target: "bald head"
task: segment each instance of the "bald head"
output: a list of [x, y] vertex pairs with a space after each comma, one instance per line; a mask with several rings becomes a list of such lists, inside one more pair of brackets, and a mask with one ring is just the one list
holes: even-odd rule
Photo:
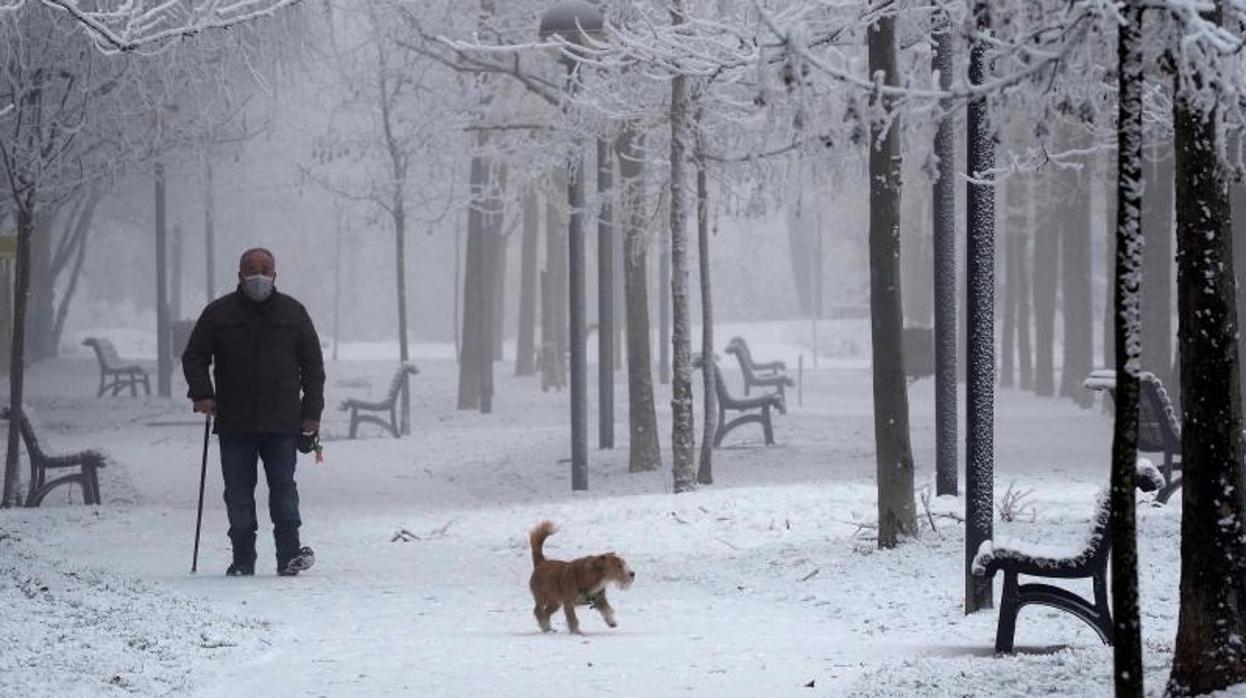
[[258, 275], [262, 275], [275, 278], [275, 257], [269, 249], [256, 247], [247, 250], [240, 256], [239, 276], [244, 277]]

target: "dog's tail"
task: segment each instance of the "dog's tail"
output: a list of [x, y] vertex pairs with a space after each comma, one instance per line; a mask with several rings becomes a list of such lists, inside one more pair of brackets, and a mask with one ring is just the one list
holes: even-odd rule
[[547, 520], [542, 522], [530, 531], [530, 542], [534, 567], [542, 563], [545, 559], [543, 552], [543, 544], [546, 539], [557, 531], [557, 526]]

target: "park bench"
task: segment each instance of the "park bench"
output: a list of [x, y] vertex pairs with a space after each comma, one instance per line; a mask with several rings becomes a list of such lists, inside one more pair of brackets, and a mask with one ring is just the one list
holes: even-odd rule
[[[21, 436], [25, 444], [30, 465], [30, 476], [28, 492], [25, 502], [25, 507], [38, 507], [49, 492], [62, 485], [77, 484], [82, 488], [84, 504], [101, 504], [101, 498], [97, 470], [105, 466], [105, 457], [97, 451], [89, 450], [71, 454], [55, 456], [45, 453], [42, 449], [26, 414], [18, 414], [18, 422]], [[9, 421], [12, 429], [12, 411], [7, 407], [0, 411], [0, 418]], [[62, 470], [76, 468], [78, 472], [72, 472], [49, 479], [50, 471]]]
[[[1182, 484], [1176, 473], [1181, 470], [1181, 427], [1176, 408], [1163, 384], [1153, 373], [1144, 371], [1139, 374], [1139, 409], [1138, 452], [1162, 454], [1163, 460], [1160, 469], [1165, 482], [1156, 495], [1156, 502], [1165, 503]], [[1116, 371], [1109, 369], [1099, 369], [1091, 372], [1084, 382], [1084, 387], [1091, 390], [1104, 391], [1114, 399], [1116, 383]]]
[[784, 374], [786, 367], [783, 361], [757, 362], [753, 359], [747, 343], [742, 337], [737, 336], [732, 338], [725, 349], [726, 353], [735, 355], [744, 379], [744, 394], [749, 397], [752, 387], [767, 388], [774, 388], [777, 395], [781, 398], [777, 404], [777, 408], [781, 413], [785, 413], [785, 388], [795, 385], [794, 381]]
[[[356, 438], [359, 424], [364, 423], [377, 424], [396, 438], [400, 437], [396, 406], [399, 394], [406, 384], [407, 376], [418, 374], [418, 369], [412, 364], [406, 363], [399, 366], [391, 382], [385, 398], [380, 401], [367, 401], [352, 398], [345, 400], [339, 408], [350, 413], [349, 439]], [[388, 421], [372, 413], [383, 413], [388, 413]]]
[[82, 341], [84, 345], [93, 347], [99, 366], [100, 378], [97, 397], [103, 396], [106, 390], [111, 390], [111, 396], [117, 396], [123, 388], [129, 387], [132, 396], [137, 396], [137, 387], [141, 383], [147, 396], [151, 394], [147, 372], [141, 366], [131, 363], [124, 363], [112, 342], [106, 338], [89, 337]]
[[[973, 561], [971, 571], [976, 576], [991, 578], [998, 571], [1004, 572], [1004, 584], [1000, 603], [995, 648], [996, 654], [1013, 652], [1017, 616], [1022, 607], [1033, 604], [1044, 605], [1066, 611], [1089, 624], [1105, 644], [1113, 643], [1113, 625], [1108, 599], [1107, 572], [1111, 546], [1110, 525], [1110, 502], [1105, 489], [1099, 496], [1090, 533], [1083, 547], [1071, 556], [1059, 557], [1028, 552], [1020, 548], [994, 546], [991, 540], [983, 541]], [[1039, 582], [1019, 583], [1019, 575], [1051, 579], [1092, 579], [1093, 601], [1070, 590]], [[1138, 488], [1152, 492], [1164, 483], [1150, 462], [1140, 458], [1137, 470]]]
[[[768, 393], [742, 398], [737, 398], [729, 394], [721, 371], [716, 362], [713, 367], [715, 378], [715, 389], [718, 417], [713, 442], [715, 448], [719, 447], [727, 434], [733, 430], [746, 424], [757, 423], [762, 425], [766, 445], [775, 445], [772, 421], [772, 408], [782, 411], [783, 397], [780, 393]], [[730, 420], [727, 419], [727, 412], [737, 412], [741, 414]], [[702, 360], [698, 356], [694, 361], [694, 366], [700, 369]]]

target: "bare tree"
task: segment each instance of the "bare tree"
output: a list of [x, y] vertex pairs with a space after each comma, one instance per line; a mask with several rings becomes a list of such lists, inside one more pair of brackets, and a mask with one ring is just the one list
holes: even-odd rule
[[[693, 490], [695, 486], [693, 399], [691, 381], [690, 311], [688, 297], [687, 228], [687, 187], [686, 168], [688, 157], [687, 139], [691, 130], [690, 98], [687, 76], [678, 73], [672, 78], [670, 105], [670, 258], [671, 262], [670, 275], [672, 326], [671, 340], [672, 358], [672, 448], [674, 491], [678, 493]], [[686, 22], [686, 8], [683, 0], [673, 0], [671, 12], [672, 22], [677, 25]]]
[[616, 149], [622, 182], [625, 229], [623, 264], [626, 306], [629, 424], [629, 472], [639, 472], [657, 470], [661, 462], [653, 389], [653, 377], [651, 358], [647, 262], [648, 241], [645, 202], [645, 167], [644, 136], [633, 123], [628, 123], [621, 131]]
[[[967, 117], [967, 168], [972, 179], [967, 188], [967, 213], [968, 242], [966, 250], [967, 319], [966, 462], [965, 611], [969, 613], [993, 606], [991, 581], [972, 575], [972, 562], [982, 542], [992, 537], [994, 429], [993, 413], [994, 353], [994, 261], [995, 191], [993, 182], [982, 181], [994, 166], [994, 132], [987, 98], [983, 96], [970, 101]], [[986, 34], [991, 28], [990, 4], [982, 0], [975, 0], [972, 8], [975, 26], [979, 32], [971, 45], [969, 77], [972, 84], [983, 84], [991, 74]]]
[[[1173, 662], [1167, 689], [1172, 696], [1208, 693], [1246, 680], [1246, 614], [1246, 497], [1241, 438], [1242, 420], [1237, 340], [1238, 330], [1227, 175], [1218, 156], [1218, 109], [1222, 98], [1215, 69], [1218, 48], [1201, 41], [1184, 42], [1173, 103], [1178, 271], [1178, 333], [1182, 395], [1182, 462], [1190, 465], [1183, 471], [1180, 604]], [[1201, 18], [1206, 25], [1200, 35], [1222, 24], [1222, 4], [1216, 1], [1214, 10]]]
[[1116, 202], [1116, 263], [1113, 277], [1115, 290], [1115, 362], [1118, 368], [1115, 395], [1117, 406], [1114, 423], [1111, 478], [1112, 603], [1115, 695], [1141, 698], [1143, 691], [1141, 624], [1139, 608], [1135, 504], [1135, 474], [1137, 454], [1140, 355], [1139, 294], [1142, 260], [1141, 200], [1144, 183], [1142, 176], [1143, 92], [1142, 26], [1143, 8], [1141, 0], [1133, 0], [1122, 7], [1118, 31], [1118, 145]]
[[[913, 484], [914, 469], [909, 430], [909, 412], [902, 351], [902, 300], [900, 284], [900, 210], [902, 158], [900, 151], [898, 115], [892, 112], [894, 105], [891, 99], [875, 94], [871, 105], [875, 113], [871, 121], [869, 148], [870, 202], [870, 294], [874, 413], [878, 500], [878, 544], [880, 548], [894, 547], [902, 537], [916, 532], [916, 509]], [[884, 12], [868, 28], [869, 71], [881, 84], [897, 85], [899, 81], [896, 63], [895, 16]]]
[[536, 371], [535, 351], [536, 303], [538, 281], [537, 276], [537, 262], [540, 232], [540, 198], [536, 187], [528, 184], [524, 190], [522, 208], [523, 223], [521, 256], [519, 309], [516, 354], [515, 376], [533, 376]]
[[[956, 145], [950, 99], [939, 104], [940, 116], [934, 143], [937, 168], [933, 189], [933, 270], [935, 306], [934, 330], [935, 334], [936, 494], [958, 494], [957, 395], [957, 352], [956, 343], [957, 311], [956, 288], [956, 210], [954, 177]], [[940, 89], [946, 90], [951, 87], [954, 67], [954, 38], [950, 30], [950, 20], [944, 12], [935, 17], [933, 69], [938, 71]]]
[[[709, 239], [710, 235], [708, 197], [708, 175], [703, 142], [698, 134], [695, 149], [696, 188], [699, 274], [700, 285], [702, 334], [701, 341], [703, 400], [702, 434], [697, 477], [698, 484], [713, 484], [712, 465], [714, 435], [716, 430], [717, 412], [714, 361], [714, 329]], [[701, 124], [701, 112], [698, 108], [696, 123]]]

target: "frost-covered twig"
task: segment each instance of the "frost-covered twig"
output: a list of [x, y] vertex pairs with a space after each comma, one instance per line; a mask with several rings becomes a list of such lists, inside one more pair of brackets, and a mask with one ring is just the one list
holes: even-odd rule
[[997, 506], [1001, 521], [1008, 522], [1013, 522], [1028, 515], [1028, 519], [1031, 523], [1036, 520], [1038, 511], [1031, 501], [1026, 501], [1031, 494], [1033, 490], [1017, 490], [1013, 481], [1002, 496]]

